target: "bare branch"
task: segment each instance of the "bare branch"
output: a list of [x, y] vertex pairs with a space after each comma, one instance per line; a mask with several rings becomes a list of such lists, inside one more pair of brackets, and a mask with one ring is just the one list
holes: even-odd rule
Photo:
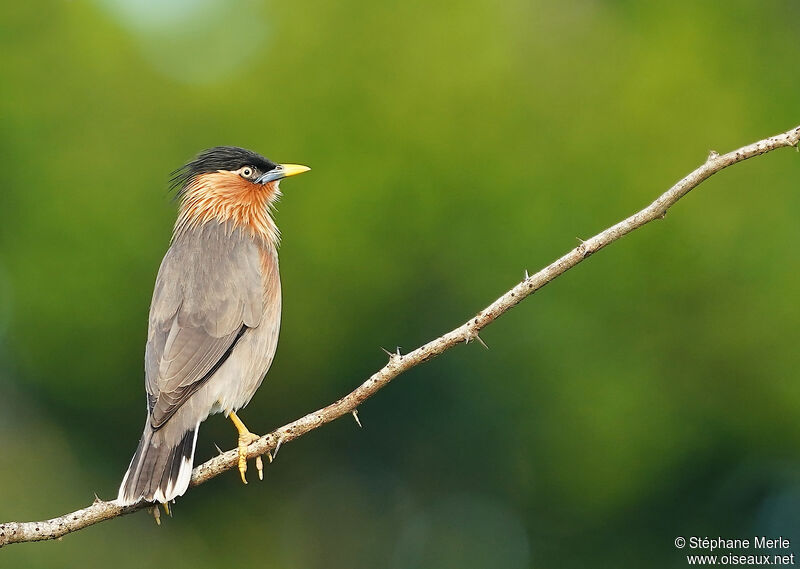
[[[278, 429], [251, 444], [248, 451], [249, 458], [276, 451], [280, 446], [344, 415], [351, 414], [357, 419], [356, 411], [366, 400], [400, 374], [439, 355], [459, 343], [480, 340], [478, 335], [481, 330], [524, 299], [596, 252], [634, 230], [654, 220], [663, 218], [670, 207], [703, 181], [726, 167], [756, 156], [784, 147], [797, 147], [800, 142], [800, 126], [786, 132], [743, 147], [723, 155], [711, 150], [706, 161], [643, 209], [585, 241], [533, 275], [528, 275], [519, 283], [462, 325], [405, 355], [388, 352], [389, 362], [354, 390], [339, 400]], [[152, 504], [144, 503], [122, 508], [113, 501], [107, 502], [97, 499], [90, 506], [57, 518], [39, 522], [9, 522], [0, 524], [0, 547], [6, 544], [54, 539], [102, 521], [145, 508], [152, 508]], [[200, 485], [237, 465], [237, 450], [229, 450], [194, 468], [191, 486]]]

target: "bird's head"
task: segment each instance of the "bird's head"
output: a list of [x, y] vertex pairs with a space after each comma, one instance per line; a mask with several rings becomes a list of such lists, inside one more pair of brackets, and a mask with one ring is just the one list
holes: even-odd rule
[[252, 151], [237, 147], [221, 146], [203, 151], [194, 159], [173, 173], [172, 186], [177, 189], [181, 202], [181, 209], [175, 232], [215, 219], [240, 225], [277, 243], [279, 233], [270, 216], [269, 208], [280, 196], [279, 184], [282, 179], [308, 171], [308, 167], [295, 164], [277, 164]]

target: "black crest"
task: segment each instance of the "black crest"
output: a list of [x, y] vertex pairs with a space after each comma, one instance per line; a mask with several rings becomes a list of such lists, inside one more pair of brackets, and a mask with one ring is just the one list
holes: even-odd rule
[[196, 158], [173, 172], [170, 181], [172, 189], [183, 190], [192, 179], [201, 174], [215, 172], [219, 170], [235, 171], [244, 166], [253, 166], [263, 173], [275, 168], [277, 164], [254, 152], [243, 148], [231, 146], [219, 146], [205, 150], [198, 154]]

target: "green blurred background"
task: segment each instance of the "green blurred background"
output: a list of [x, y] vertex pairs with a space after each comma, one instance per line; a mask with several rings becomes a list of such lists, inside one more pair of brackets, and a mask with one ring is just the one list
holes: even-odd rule
[[[647, 203], [716, 150], [722, 152], [793, 127], [800, 122], [799, 4], [792, 0], [768, 2], [561, 2], [463, 0], [438, 2], [151, 0], [7, 2], [0, 18], [0, 185], [0, 521], [45, 519], [115, 495], [145, 420], [142, 359], [152, 284], [176, 214], [167, 186], [168, 173], [206, 146], [245, 145], [275, 160], [308, 163], [314, 172], [284, 183], [277, 219], [284, 235], [281, 257], [285, 304], [281, 343], [267, 381], [242, 415], [252, 430], [263, 433], [343, 395], [386, 361], [379, 347], [411, 349], [459, 324], [533, 270]], [[262, 482], [243, 487], [233, 471], [187, 494], [160, 528], [145, 512], [103, 523], [54, 542], [16, 545], [0, 551], [0, 568], [270, 567], [285, 568], [684, 567], [675, 536], [788, 536], [800, 555], [800, 363], [797, 264], [800, 155], [785, 149], [729, 169], [705, 183], [660, 221], [615, 244], [526, 301], [483, 333], [489, 352], [472, 343], [404, 374], [360, 409], [363, 430], [345, 418], [284, 447]], [[235, 444], [234, 429], [217, 415], [202, 426], [197, 462]]]

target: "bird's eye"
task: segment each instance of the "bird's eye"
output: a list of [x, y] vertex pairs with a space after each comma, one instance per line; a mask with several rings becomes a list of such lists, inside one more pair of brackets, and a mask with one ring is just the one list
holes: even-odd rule
[[242, 176], [249, 178], [251, 177], [253, 173], [253, 169], [249, 167], [245, 167], [242, 171]]

